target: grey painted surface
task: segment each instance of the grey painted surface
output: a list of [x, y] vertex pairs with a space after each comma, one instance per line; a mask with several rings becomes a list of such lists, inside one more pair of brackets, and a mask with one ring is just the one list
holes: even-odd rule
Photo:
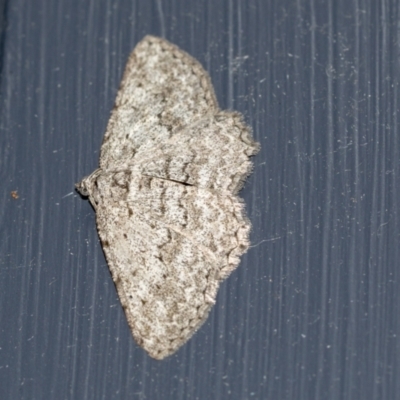
[[[7, 30], [1, 31], [0, 216], [0, 399], [302, 399], [399, 399], [400, 214], [399, 76], [400, 2], [393, 0], [251, 0], [151, 1], [11, 0], [0, 4]], [[221, 107], [241, 110], [263, 147], [255, 159], [255, 170], [242, 192], [253, 227], [251, 248], [239, 267], [222, 286], [210, 318], [192, 340], [175, 355], [162, 362], [152, 360], [133, 342], [98, 240], [93, 209], [74, 192], [74, 183], [97, 166], [101, 141], [128, 53], [145, 34], [163, 35], [200, 60], [211, 75]], [[19, 199], [10, 196], [17, 189]]]

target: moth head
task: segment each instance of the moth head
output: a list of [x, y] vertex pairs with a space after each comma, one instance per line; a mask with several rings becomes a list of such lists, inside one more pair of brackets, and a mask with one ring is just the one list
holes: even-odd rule
[[80, 194], [85, 197], [88, 197], [90, 193], [89, 190], [87, 177], [84, 177], [81, 182], [75, 184], [75, 187]]
[[101, 174], [102, 170], [100, 168], [96, 170], [92, 173], [92, 174], [83, 178], [81, 182], [75, 184], [75, 187], [81, 195], [85, 197], [89, 197], [93, 194], [94, 190], [94, 186], [96, 182], [97, 177]]

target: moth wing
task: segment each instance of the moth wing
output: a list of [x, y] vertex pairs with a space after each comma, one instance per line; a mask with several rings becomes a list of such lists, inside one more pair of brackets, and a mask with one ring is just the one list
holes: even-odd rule
[[139, 42], [129, 57], [106, 131], [101, 149], [100, 168], [107, 169], [118, 166], [120, 162], [127, 162], [135, 157], [142, 147], [151, 148], [154, 144], [167, 140], [174, 130], [178, 130], [209, 113], [214, 113], [218, 110], [218, 106], [212, 85], [208, 75], [199, 62], [176, 46], [161, 38], [147, 36]]
[[[239, 257], [248, 247], [247, 235], [250, 227], [243, 215], [241, 205], [234, 196], [225, 198], [210, 191], [150, 177], [130, 177], [129, 187], [119, 186], [121, 193], [113, 189], [113, 195], [102, 198], [97, 205], [97, 225], [105, 254], [134, 338], [153, 358], [161, 359], [173, 353], [190, 338], [205, 320], [215, 299], [219, 284], [239, 263]], [[124, 181], [121, 171], [118, 177], [106, 177], [115, 180], [116, 186]]]
[[140, 217], [150, 225], [156, 221], [189, 239], [193, 246], [201, 250], [216, 267], [219, 280], [223, 279], [238, 266], [242, 254], [247, 251], [249, 244], [248, 236], [251, 228], [250, 222], [245, 215], [244, 204], [238, 197], [226, 191], [216, 191], [182, 184], [168, 180], [147, 176], [138, 176], [135, 180], [131, 177], [127, 195], [127, 200], [131, 207], [140, 207]]
[[159, 145], [150, 152], [142, 153], [137, 162], [140, 166], [140, 170], [142, 174], [176, 181], [204, 188], [220, 190], [227, 190], [233, 193], [237, 193], [252, 168], [252, 162], [248, 158], [258, 152], [260, 146], [253, 139], [249, 129], [242, 120], [241, 113], [222, 112], [205, 118], [182, 130], [173, 136], [165, 143]]

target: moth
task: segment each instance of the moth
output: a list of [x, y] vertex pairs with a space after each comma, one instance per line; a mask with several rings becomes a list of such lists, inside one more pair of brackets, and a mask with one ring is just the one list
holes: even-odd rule
[[252, 168], [250, 158], [260, 150], [239, 112], [223, 111], [219, 109], [213, 87], [207, 73], [195, 59], [174, 45], [161, 38], [146, 36], [137, 45], [129, 57], [102, 144], [99, 168], [76, 185], [77, 190], [89, 199], [95, 211], [99, 236], [118, 294], [134, 339], [152, 357], [160, 360], [172, 354], [188, 340], [204, 322], [215, 300], [220, 283], [238, 266], [241, 256], [249, 247], [250, 222], [246, 216], [243, 202], [237, 195]]

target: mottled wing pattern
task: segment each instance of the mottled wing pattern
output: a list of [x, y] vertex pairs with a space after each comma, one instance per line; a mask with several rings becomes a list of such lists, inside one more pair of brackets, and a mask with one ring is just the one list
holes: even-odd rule
[[243, 122], [240, 113], [221, 112], [204, 118], [175, 134], [170, 139], [147, 152], [142, 153], [137, 160], [137, 166], [142, 174], [164, 178], [204, 188], [219, 190], [226, 190], [235, 193], [240, 189], [244, 180], [252, 169], [252, 163], [249, 158], [258, 151], [259, 147], [251, 137], [249, 129]]
[[109, 121], [101, 150], [100, 167], [104, 169], [117, 168], [121, 163], [125, 163], [134, 158], [141, 150], [150, 149], [157, 143], [165, 141], [176, 131], [209, 113], [214, 114], [218, 107], [213, 88], [208, 75], [199, 63], [189, 55], [172, 44], [160, 38], [146, 36], [135, 48], [129, 57], [125, 70], [114, 108]]
[[154, 358], [161, 359], [173, 353], [192, 336], [205, 319], [215, 299], [220, 282], [238, 266], [240, 256], [248, 249], [250, 224], [245, 215], [242, 202], [236, 195], [252, 166], [249, 157], [258, 151], [258, 144], [254, 142], [239, 113], [221, 111], [218, 107], [209, 77], [199, 63], [190, 56], [165, 40], [147, 36], [136, 47], [129, 58], [101, 149], [100, 168], [76, 185], [79, 191], [89, 198], [96, 210], [98, 230], [106, 257], [132, 332], [137, 342]]
[[228, 194], [223, 195], [206, 190], [156, 178], [146, 177], [126, 171], [117, 173], [102, 174], [97, 181], [99, 196], [97, 210], [97, 219], [99, 232], [110, 269], [135, 339], [153, 358], [161, 359], [171, 354], [187, 341], [204, 321], [215, 299], [219, 283], [239, 264], [239, 256], [247, 249], [249, 225], [243, 214], [243, 207], [236, 197]]

